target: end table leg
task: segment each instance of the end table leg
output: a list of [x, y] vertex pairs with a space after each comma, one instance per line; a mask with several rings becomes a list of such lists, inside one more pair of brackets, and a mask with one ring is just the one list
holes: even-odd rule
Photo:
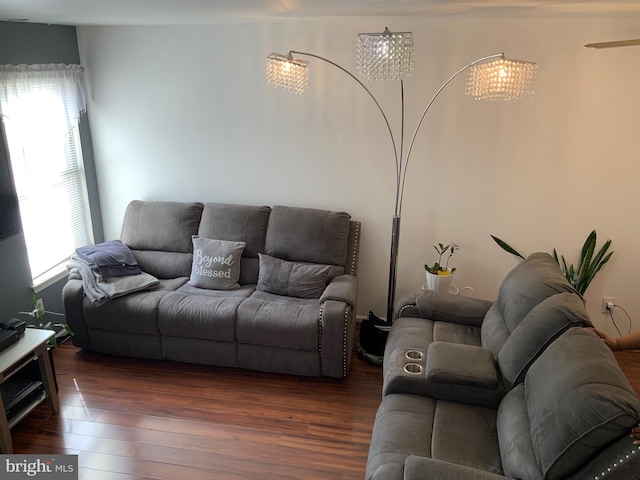
[[12, 441], [3, 402], [0, 395], [0, 453], [7, 454], [13, 454], [13, 448]]
[[58, 393], [56, 388], [51, 365], [52, 357], [50, 360], [50, 353], [44, 345], [37, 350], [39, 368], [45, 391], [47, 394], [47, 402], [53, 414], [54, 413], [58, 413], [59, 409], [59, 404]]

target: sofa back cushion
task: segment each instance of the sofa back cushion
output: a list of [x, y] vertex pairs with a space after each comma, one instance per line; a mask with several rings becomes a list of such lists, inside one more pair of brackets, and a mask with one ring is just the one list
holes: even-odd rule
[[509, 388], [523, 381], [527, 370], [532, 363], [552, 341], [569, 328], [575, 326], [581, 327], [592, 326], [582, 299], [577, 294], [567, 292], [548, 297], [532, 309], [511, 333], [498, 354], [498, 364], [505, 386]]
[[206, 203], [204, 207], [198, 233], [200, 237], [204, 238], [247, 243], [241, 258], [239, 285], [256, 284], [258, 280], [259, 264], [258, 253], [264, 253], [265, 243], [271, 208], [267, 206], [255, 206], [217, 203]]
[[496, 358], [505, 341], [508, 337], [532, 309], [543, 300], [558, 293], [569, 292], [577, 293], [575, 289], [570, 285], [552, 256], [547, 253], [539, 252], [531, 255], [521, 262], [507, 274], [499, 289], [498, 295], [493, 307], [487, 314], [482, 326], [482, 343], [484, 347], [492, 349]]
[[350, 215], [344, 212], [334, 212], [316, 209], [280, 206], [275, 206], [272, 210], [267, 231], [265, 253], [270, 256], [296, 262], [318, 263], [318, 264], [346, 266], [348, 254], [347, 249], [350, 227]]
[[203, 203], [195, 202], [150, 202], [134, 200], [127, 207], [123, 224], [121, 239], [133, 252], [141, 269], [159, 278], [172, 278], [190, 276], [193, 253], [192, 236], [197, 234], [203, 207]]
[[325, 290], [328, 283], [335, 277], [344, 273], [344, 267], [333, 265], [324, 265], [312, 263], [292, 262], [269, 256], [265, 254], [260, 254], [260, 269], [258, 281], [256, 288], [265, 292], [285, 296], [312, 299], [319, 299]]
[[531, 428], [527, 412], [524, 385], [521, 383], [508, 392], [500, 403], [497, 414], [496, 425], [498, 440], [503, 471], [506, 477], [527, 480], [542, 480], [542, 474], [534, 453], [531, 436]]
[[531, 439], [535, 456], [545, 479], [552, 480], [565, 478], [603, 450], [618, 438], [629, 436], [630, 429], [640, 422], [640, 402], [609, 348], [594, 334], [582, 328], [570, 328], [550, 345], [532, 365], [526, 375], [524, 384], [526, 405], [531, 431]]

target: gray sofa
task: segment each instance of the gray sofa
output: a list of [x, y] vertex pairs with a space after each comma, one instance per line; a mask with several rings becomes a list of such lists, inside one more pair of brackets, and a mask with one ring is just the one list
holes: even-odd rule
[[[84, 294], [82, 280], [70, 278], [63, 290], [66, 320], [75, 333], [72, 339], [75, 346], [110, 354], [233, 367], [298, 375], [344, 377], [349, 371], [353, 343], [358, 285], [356, 276], [361, 225], [343, 212], [281, 206], [272, 207], [190, 202], [154, 202], [132, 201], [125, 212], [121, 241], [131, 249], [141, 269], [159, 280], [158, 287], [112, 299], [101, 305], [94, 304]], [[232, 274], [238, 277], [235, 281], [225, 279]]]
[[[517, 266], [503, 279], [495, 302], [465, 296], [426, 291], [403, 297], [396, 306], [397, 314], [385, 347], [383, 393], [408, 392], [436, 396], [440, 398], [467, 401], [488, 407], [496, 407], [507, 391], [523, 380], [527, 369], [546, 346], [571, 326], [592, 327], [582, 298], [569, 283], [553, 258], [548, 253], [534, 253]], [[407, 371], [407, 364], [413, 364], [415, 370], [422, 370], [423, 376]], [[412, 352], [415, 358], [407, 359], [407, 351]]]
[[640, 419], [640, 403], [618, 366], [614, 356], [599, 338], [581, 327], [590, 325], [582, 299], [566, 280], [554, 260], [548, 254], [538, 253], [529, 257], [510, 272], [502, 283], [495, 302], [432, 292], [423, 292], [402, 298], [397, 307], [397, 318], [391, 329], [385, 351], [384, 365], [383, 398], [375, 420], [367, 465], [367, 480], [424, 479], [583, 479], [604, 478], [637, 479], [640, 468], [640, 449], [632, 445], [628, 432]]

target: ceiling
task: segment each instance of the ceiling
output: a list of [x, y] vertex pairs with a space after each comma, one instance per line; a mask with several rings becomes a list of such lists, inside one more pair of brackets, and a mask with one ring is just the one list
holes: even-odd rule
[[535, 17], [567, 17], [640, 16], [640, 2], [636, 0], [604, 0], [600, 1], [558, 0], [297, 0], [0, 0], [0, 20], [7, 20], [51, 24], [74, 25], [172, 25], [229, 23], [358, 16], [412, 16]]

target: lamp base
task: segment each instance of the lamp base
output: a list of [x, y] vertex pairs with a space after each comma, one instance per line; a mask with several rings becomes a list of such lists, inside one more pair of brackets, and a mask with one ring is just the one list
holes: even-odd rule
[[360, 358], [375, 365], [382, 366], [385, 347], [391, 324], [380, 318], [375, 315], [370, 311], [368, 317], [361, 322], [357, 348], [357, 353]]

